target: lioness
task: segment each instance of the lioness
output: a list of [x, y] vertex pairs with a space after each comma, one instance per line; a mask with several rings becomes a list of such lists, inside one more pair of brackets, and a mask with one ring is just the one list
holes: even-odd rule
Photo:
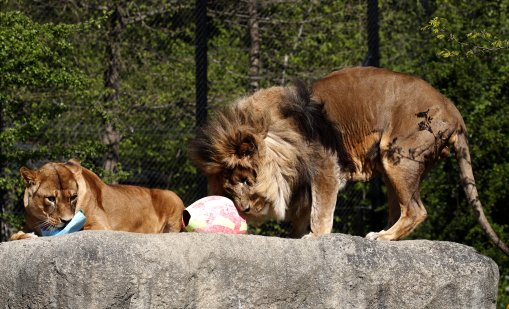
[[509, 249], [499, 238], [486, 220], [478, 195], [472, 171], [464, 121], [453, 103], [427, 83], [419, 78], [378, 68], [345, 68], [313, 83], [310, 90], [304, 85], [293, 87], [275, 87], [258, 91], [218, 112], [190, 145], [190, 155], [198, 167], [208, 178], [210, 194], [227, 195], [253, 221], [261, 221], [267, 218], [292, 221], [294, 236], [315, 236], [331, 232], [338, 191], [350, 180], [368, 180], [378, 173], [382, 173], [387, 190], [389, 207], [389, 217], [387, 229], [377, 232], [370, 232], [366, 237], [373, 240], [397, 240], [407, 235], [425, 219], [427, 214], [419, 194], [421, 181], [431, 166], [441, 158], [448, 155], [448, 145], [453, 145], [460, 170], [461, 184], [482, 228], [496, 245], [509, 255]]
[[41, 235], [41, 228], [49, 229], [62, 227], [71, 219], [77, 211], [82, 210], [86, 217], [85, 230], [113, 230], [146, 233], [179, 232], [182, 227], [182, 215], [184, 208], [183, 202], [174, 192], [163, 190], [124, 185], [107, 185], [93, 172], [81, 166], [79, 161], [72, 159], [65, 163], [47, 163], [37, 170], [31, 170], [25, 167], [19, 169], [26, 186], [24, 200], [26, 223], [23, 230], [12, 235], [10, 240], [17, 240]]

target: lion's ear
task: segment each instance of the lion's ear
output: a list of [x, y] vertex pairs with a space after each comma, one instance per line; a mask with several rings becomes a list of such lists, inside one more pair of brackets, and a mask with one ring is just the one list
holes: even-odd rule
[[251, 156], [253, 155], [255, 151], [255, 147], [254, 143], [250, 142], [242, 142], [238, 147], [237, 151], [237, 155], [240, 157], [246, 157]]
[[81, 173], [82, 169], [81, 165], [79, 160], [75, 159], [71, 159], [65, 163], [65, 165], [73, 174], [77, 174]]
[[236, 155], [240, 158], [248, 157], [252, 157], [255, 153], [257, 149], [256, 145], [256, 141], [254, 137], [255, 136], [249, 135], [248, 136], [243, 138], [237, 146], [236, 153]]
[[26, 187], [30, 187], [36, 184], [37, 176], [37, 172], [26, 167], [21, 167], [20, 169], [20, 173], [23, 178], [24, 182]]

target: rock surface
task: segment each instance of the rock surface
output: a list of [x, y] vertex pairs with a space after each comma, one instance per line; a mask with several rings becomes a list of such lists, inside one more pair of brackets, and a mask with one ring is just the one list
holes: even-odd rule
[[448, 242], [416, 241], [384, 242], [369, 241], [359, 237], [335, 234], [312, 240], [286, 239], [248, 235], [204, 234], [193, 233], [146, 235], [118, 232], [102, 232], [86, 231], [68, 235], [0, 243], [0, 308], [7, 308], [430, 308], [495, 308], [498, 279], [498, 267], [492, 260], [463, 245]]

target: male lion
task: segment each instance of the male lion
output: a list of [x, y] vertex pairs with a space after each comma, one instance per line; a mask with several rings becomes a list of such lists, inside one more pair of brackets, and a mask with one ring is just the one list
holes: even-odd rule
[[261, 221], [267, 218], [291, 221], [295, 236], [315, 236], [331, 232], [338, 191], [350, 180], [368, 180], [378, 173], [382, 173], [387, 189], [389, 208], [388, 227], [382, 231], [369, 233], [365, 238], [381, 240], [397, 240], [407, 235], [425, 219], [427, 214], [420, 197], [420, 184], [426, 171], [441, 158], [448, 155], [448, 145], [453, 144], [459, 166], [462, 186], [482, 228], [496, 245], [509, 255], [509, 249], [499, 238], [486, 220], [478, 195], [472, 171], [464, 121], [453, 103], [427, 83], [419, 78], [378, 68], [347, 68], [333, 73], [313, 83], [309, 91], [303, 84], [292, 87], [275, 87], [258, 91], [250, 96], [242, 98], [230, 106], [218, 112], [190, 145], [190, 155], [197, 166], [208, 178], [210, 194], [227, 195], [234, 200], [236, 206], [253, 221]]
[[81, 166], [77, 160], [70, 160], [65, 163], [48, 163], [37, 170], [31, 170], [23, 166], [20, 171], [26, 185], [24, 200], [26, 222], [24, 230], [14, 234], [9, 239], [14, 240], [41, 236], [41, 228], [59, 228], [72, 219], [76, 211], [83, 210], [86, 219], [84, 230], [113, 230], [146, 233], [177, 232], [181, 231], [184, 205], [181, 199], [172, 191], [155, 189], [124, 185], [107, 185], [93, 172]]

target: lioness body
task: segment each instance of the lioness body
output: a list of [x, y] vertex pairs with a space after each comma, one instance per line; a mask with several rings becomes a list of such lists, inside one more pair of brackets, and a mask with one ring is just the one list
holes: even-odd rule
[[306, 234], [313, 236], [330, 233], [338, 191], [350, 180], [368, 180], [378, 173], [382, 174], [387, 188], [389, 207], [388, 229], [367, 234], [369, 239], [397, 240], [409, 234], [427, 215], [419, 194], [421, 181], [426, 171], [442, 157], [448, 155], [448, 145], [452, 144], [456, 152], [462, 184], [483, 228], [493, 241], [509, 254], [507, 248], [493, 231], [485, 218], [477, 193], [471, 167], [464, 122], [456, 107], [444, 96], [420, 78], [376, 68], [347, 68], [314, 82], [310, 92], [303, 86], [289, 88], [275, 87], [258, 91], [252, 95], [241, 99], [218, 113], [190, 146], [190, 153], [197, 166], [208, 176], [211, 193], [231, 196], [238, 208], [255, 221], [271, 218], [292, 221], [295, 236]]
[[58, 228], [71, 219], [76, 211], [83, 210], [86, 217], [85, 230], [110, 230], [146, 233], [180, 232], [182, 224], [182, 214], [184, 207], [182, 200], [172, 191], [124, 185], [107, 185], [93, 172], [80, 166], [79, 162], [72, 160], [66, 163], [49, 163], [34, 171], [24, 168], [20, 169], [26, 184], [24, 199], [26, 222], [24, 230], [13, 235], [10, 240], [26, 238], [33, 236], [28, 232], [33, 232], [37, 235], [41, 235], [41, 228]]

